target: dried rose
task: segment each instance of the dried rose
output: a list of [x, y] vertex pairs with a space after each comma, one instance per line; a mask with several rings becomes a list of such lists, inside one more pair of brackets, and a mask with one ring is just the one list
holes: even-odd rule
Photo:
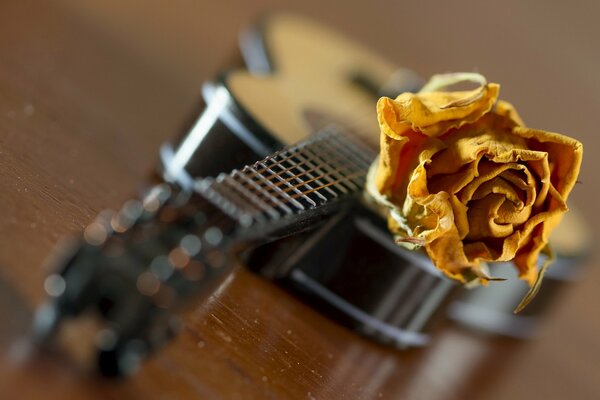
[[[376, 106], [381, 133], [380, 158], [373, 164], [368, 185], [374, 198], [387, 206], [389, 226], [398, 243], [413, 247], [423, 246], [433, 263], [449, 277], [465, 282], [476, 279], [485, 284], [490, 278], [485, 262], [513, 261], [522, 279], [533, 285], [539, 281], [538, 258], [547, 245], [549, 236], [567, 210], [566, 200], [576, 182], [582, 158], [582, 143], [566, 136], [526, 127], [510, 103], [498, 101], [499, 85], [487, 82], [480, 74], [447, 74], [435, 76], [419, 93], [403, 93], [395, 99], [381, 98]], [[440, 89], [461, 81], [476, 81], [480, 87], [467, 91], [444, 91]]]

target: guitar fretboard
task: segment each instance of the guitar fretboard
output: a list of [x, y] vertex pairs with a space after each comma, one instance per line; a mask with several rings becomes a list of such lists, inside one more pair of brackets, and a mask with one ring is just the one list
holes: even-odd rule
[[353, 137], [344, 136], [334, 128], [329, 128], [316, 134], [301, 144], [285, 149], [240, 170], [235, 170], [228, 174], [222, 174], [215, 178], [208, 178], [198, 181], [195, 188], [197, 192], [217, 205], [227, 214], [246, 226], [271, 221], [303, 212], [344, 198], [362, 190], [369, 166], [375, 156], [374, 151]]

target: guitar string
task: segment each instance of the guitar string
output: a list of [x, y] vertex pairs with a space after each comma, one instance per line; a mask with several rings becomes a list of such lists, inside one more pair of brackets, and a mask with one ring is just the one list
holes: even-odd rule
[[[304, 186], [308, 186], [309, 183], [319, 180], [328, 179], [328, 184], [320, 185], [313, 188], [318, 190], [318, 189], [345, 182], [356, 176], [362, 174], [366, 175], [366, 170], [354, 172], [346, 167], [344, 165], [345, 174], [340, 178], [333, 177], [333, 173], [322, 173], [313, 177], [310, 173], [315, 171], [313, 170], [309, 170], [286, 179], [285, 183], [290, 184], [290, 181], [294, 180], [299, 181], [299, 183], [281, 188], [283, 183], [280, 181], [275, 181], [275, 179], [280, 178], [282, 179], [280, 172], [274, 174], [267, 177], [256, 176], [255, 171], [247, 171], [253, 173], [258, 179], [250, 178], [261, 187], [257, 187], [249, 186], [237, 180], [244, 188], [250, 190], [255, 195], [263, 192], [270, 195], [277, 194], [278, 190], [283, 193], [287, 194], [293, 191], [298, 190]], [[275, 188], [271, 187], [262, 187], [265, 185], [261, 183], [261, 178], [269, 181]], [[307, 180], [299, 180], [305, 176], [309, 176], [311, 178]]]
[[[319, 165], [311, 167], [307, 170], [303, 170], [301, 174], [295, 174], [287, 178], [284, 178], [280, 175], [290, 172], [294, 169], [298, 169], [312, 161], [313, 162], [319, 162], [316, 160], [306, 160], [290, 167], [289, 168], [285, 168], [270, 175], [265, 179], [281, 178], [281, 180], [278, 179], [272, 186], [279, 187], [285, 185], [291, 181], [295, 180], [306, 175], [310, 176], [313, 172], [317, 172], [325, 169], [324, 165]], [[260, 170], [252, 170], [258, 173], [264, 172], [270, 170], [271, 170], [273, 166], [279, 165], [278, 161], [271, 166]], [[326, 174], [318, 176], [316, 179], [332, 176], [334, 172], [331, 172]], [[339, 167], [334, 170], [339, 171]], [[342, 166], [343, 168], [348, 166]]]
[[[252, 167], [260, 163], [263, 163], [269, 161], [275, 161], [276, 157], [281, 157], [281, 155], [286, 154], [284, 157], [278, 159], [277, 162], [280, 163], [287, 161], [295, 157], [297, 153], [301, 152], [305, 148], [311, 149], [313, 144], [318, 142], [316, 141], [301, 147], [293, 147], [290, 149], [283, 149], [274, 153], [266, 158], [252, 165]], [[345, 134], [345, 138], [355, 147], [359, 148], [363, 153], [365, 145], [361, 143], [357, 143], [357, 141], [364, 138], [359, 138], [349, 137]], [[257, 172], [261, 173], [266, 171], [270, 169], [268, 166], [261, 169], [257, 170]], [[290, 169], [294, 167], [292, 166]]]
[[[351, 104], [347, 107], [345, 107], [343, 113], [348, 115], [352, 115], [356, 113], [357, 117], [351, 118], [351, 122], [348, 124], [343, 124], [343, 127], [352, 131], [358, 127], [364, 128], [368, 120], [377, 120], [376, 110], [365, 112], [368, 106], [372, 106], [372, 100], [368, 99], [360, 99]], [[332, 182], [309, 190], [306, 192], [310, 193], [335, 184], [348, 181], [350, 179], [342, 178], [337, 178]], [[370, 135], [358, 135], [357, 139], [361, 139], [365, 141], [367, 145], [371, 144], [375, 145], [375, 143], [370, 143]], [[293, 180], [296, 176], [300, 177], [319, 168], [318, 165], [317, 167], [299, 174], [294, 177], [290, 177], [289, 180]], [[331, 179], [332, 173], [321, 175], [310, 181], [327, 178]], [[289, 188], [284, 192], [288, 192], [299, 186], [303, 186], [301, 183], [293, 188]], [[284, 173], [295, 167], [291, 167], [279, 172]], [[287, 160], [293, 158], [293, 153], [287, 157], [283, 160]], [[282, 181], [274, 185], [279, 186], [284, 184]], [[343, 167], [347, 170], [349, 167], [346, 163]], [[263, 168], [261, 172], [267, 171], [270, 167], [268, 168]], [[299, 166], [307, 164], [305, 162], [300, 162]], [[266, 192], [275, 192], [271, 189]], [[308, 161], [316, 162], [313, 159]], [[296, 195], [297, 197], [301, 197], [301, 195]], [[375, 111], [375, 115], [373, 115], [373, 111]], [[364, 174], [366, 175], [366, 170]]]
[[[361, 168], [354, 167], [343, 161], [339, 163], [342, 165], [332, 165], [326, 161], [324, 165], [317, 165], [292, 176], [285, 178], [282, 175], [287, 173], [294, 169], [300, 169], [309, 163], [319, 164], [319, 161], [313, 156], [309, 156], [301, 151], [297, 151], [282, 160], [276, 160], [269, 158], [263, 162], [273, 161], [273, 164], [258, 170], [250, 169], [253, 174], [260, 175], [258, 179], [265, 179], [269, 180], [271, 185], [277, 188], [283, 185], [289, 184], [290, 181], [296, 180], [307, 175], [310, 177], [312, 173], [319, 170], [323, 171], [329, 168], [330, 171], [316, 176], [309, 180], [283, 190], [286, 193], [319, 179], [326, 179], [334, 184], [349, 180], [344, 178], [343, 174], [347, 174]], [[297, 156], [302, 153], [305, 160], [290, 167], [284, 168], [277, 172], [273, 171], [273, 167], [281, 167], [283, 161], [287, 161]], [[271, 174], [268, 176], [263, 176], [262, 173], [270, 170]], [[342, 178], [336, 178], [332, 175], [337, 174], [342, 175]], [[269, 192], [276, 192], [272, 187], [267, 190]], [[251, 188], [244, 185], [246, 188], [256, 190], [256, 188]], [[309, 145], [305, 149], [310, 150]], [[324, 187], [332, 186], [329, 184]]]
[[[358, 127], [365, 127], [367, 119], [371, 119], [376, 122], [377, 118], [372, 111], [365, 112], [366, 106], [372, 106], [372, 100], [364, 99], [359, 99], [344, 109], [343, 113], [350, 115], [357, 114], [358, 116], [352, 118], [350, 123], [341, 125], [344, 129], [348, 129], [352, 131]], [[359, 140], [364, 141], [367, 147], [376, 146], [378, 147], [379, 143], [378, 142], [374, 142], [375, 138], [371, 139], [370, 135], [360, 134], [352, 134], [353, 138], [345, 137], [355, 144], [354, 140], [358, 139]], [[280, 154], [286, 153], [285, 149], [273, 154], [269, 159], [277, 157]], [[282, 159], [282, 162], [294, 157], [294, 154], [290, 154]], [[266, 167], [257, 172], [261, 173], [266, 171], [270, 168]], [[377, 134], [377, 140], [379, 137]]]
[[[315, 190], [319, 190], [326, 187], [339, 183], [340, 183], [361, 175], [366, 175], [366, 172], [361, 171], [348, 175], [345, 177], [329, 183], [313, 188], [308, 191], [309, 193]], [[317, 180], [323, 179], [325, 177], [330, 176], [326, 174], [321, 175], [317, 176], [310, 179], [302, 182], [294, 186], [290, 187], [285, 190], [282, 190], [282, 192], [287, 193], [292, 190], [303, 186], [307, 186], [307, 184]]]
[[[251, 167], [240, 172], [246, 172], [250, 171], [260, 179], [265, 179], [270, 181], [269, 183], [277, 188], [283, 185], [289, 184], [290, 181], [296, 180], [307, 175], [309, 176], [316, 171], [321, 170], [325, 170], [328, 166], [331, 171], [325, 174], [319, 175], [310, 181], [322, 179], [332, 180], [332, 176], [336, 173], [340, 175], [350, 173], [357, 169], [352, 167], [349, 162], [341, 161], [338, 165], [334, 165], [324, 160], [324, 165], [319, 165], [319, 161], [315, 157], [311, 146], [307, 145], [298, 149], [293, 149], [276, 154], [260, 162], [260, 164], [273, 163], [257, 169]], [[294, 169], [301, 169], [309, 163], [315, 165], [293, 176], [283, 177]], [[293, 165], [289, 167], [283, 167], [283, 163], [289, 161], [294, 158], [303, 158], [303, 161], [297, 162]], [[256, 188], [250, 187], [244, 183], [240, 182], [246, 189], [257, 190]], [[286, 189], [288, 191], [303, 185], [302, 184]], [[279, 167], [280, 171], [273, 171], [273, 167]], [[334, 178], [336, 183], [342, 182], [339, 178]], [[306, 154], [306, 150], [312, 152], [313, 156]], [[267, 171], [271, 173], [267, 176], [261, 175]], [[286, 154], [283, 158], [275, 159], [282, 154]], [[272, 187], [267, 190], [273, 193], [274, 189]], [[352, 143], [360, 149], [362, 146]]]
[[[322, 175], [315, 177], [308, 181], [305, 181], [291, 187], [289, 187], [284, 190], [276, 191], [262, 187], [254, 188], [250, 189], [251, 194], [261, 198], [264, 201], [271, 207], [276, 207], [280, 203], [290, 206], [288, 199], [281, 197], [282, 201], [277, 200], [273, 197], [282, 193], [288, 195], [290, 199], [295, 200], [306, 196], [311, 193], [315, 192], [334, 185], [350, 181], [355, 178], [366, 176], [366, 171], [359, 171], [354, 173], [346, 175], [344, 178], [339, 179], [314, 187], [309, 186], [310, 182], [322, 179], [328, 175]], [[297, 191], [297, 193], [289, 194], [290, 192], [294, 192]]]
[[[285, 149], [274, 154], [262, 162], [273, 162], [273, 164], [251, 171], [255, 176], [252, 180], [260, 186], [255, 187], [245, 182], [235, 181], [252, 194], [265, 200], [271, 205], [276, 204], [278, 200], [271, 198], [278, 195], [278, 190], [287, 195], [291, 192], [300, 192], [291, 197], [295, 199], [334, 185], [349, 182], [352, 178], [337, 178], [333, 176], [335, 172], [346, 175], [354, 169], [347, 162], [340, 165], [328, 165], [333, 171], [315, 176], [310, 175], [319, 170], [324, 170], [313, 157], [307, 156], [307, 159], [288, 167], [281, 168], [283, 163], [292, 160], [301, 149], [294, 152], [287, 152]], [[360, 127], [363, 132], [367, 119], [377, 121], [372, 111], [364, 112], [373, 105], [372, 99], [361, 98], [344, 107], [343, 115], [354, 115], [349, 124], [343, 124], [344, 128], [354, 129]], [[312, 177], [307, 181], [298, 183], [290, 187], [281, 188], [288, 185], [293, 181], [297, 181], [307, 176]], [[301, 169], [307, 165], [308, 169], [292, 176], [285, 176], [295, 169]], [[370, 135], [353, 134], [360, 139], [367, 141], [367, 145], [376, 143], [369, 143]], [[320, 180], [326, 180], [330, 182], [315, 187], [308, 184]], [[260, 182], [261, 178], [267, 180], [272, 187], [265, 187], [265, 184]], [[284, 155], [280, 160], [273, 160], [277, 157]], [[261, 175], [267, 171], [271, 173], [266, 176]], [[317, 164], [311, 168], [308, 163]], [[278, 171], [273, 171], [274, 167], [279, 167]]]
[[322, 189], [339, 183], [342, 182], [348, 181], [353, 178], [358, 177], [362, 175], [366, 175], [366, 172], [361, 171], [353, 174], [349, 175], [343, 179], [325, 184], [320, 186], [321, 187], [316, 187], [306, 191], [301, 194], [297, 194], [290, 197], [297, 198], [298, 198], [305, 195]]
[[[372, 111], [364, 112], [368, 105], [373, 105], [372, 100], [360, 99], [351, 104], [344, 109], [344, 114], [352, 115], [359, 110], [358, 117], [353, 117], [351, 123], [342, 125], [345, 128], [349, 128], [352, 130], [357, 127], [364, 127], [365, 121], [368, 119], [372, 119], [376, 121], [377, 118], [373, 116]], [[378, 143], [370, 143], [370, 139], [369, 135], [361, 135], [359, 134], [357, 139], [361, 139], [366, 142], [367, 145], [378, 145]], [[286, 173], [297, 166], [301, 166], [306, 163], [302, 162], [279, 172], [282, 173]], [[280, 160], [282, 162], [287, 161], [294, 157], [294, 154], [289, 154]], [[284, 150], [277, 152], [270, 157], [269, 160], [274, 158], [281, 154], [286, 153], [285, 148]], [[259, 173], [262, 173], [267, 171], [272, 167], [265, 167], [256, 171]], [[283, 182], [279, 181], [274, 185], [279, 186], [284, 184]], [[353, 140], [347, 137], [347, 139], [353, 141]], [[293, 180], [293, 177], [289, 178]]]
[[[260, 187], [251, 187], [245, 186], [252, 194], [265, 200], [272, 205], [277, 205], [278, 200], [271, 198], [284, 193], [293, 199], [297, 199], [322, 189], [338, 184], [348, 182], [355, 178], [362, 176], [366, 176], [366, 170], [347, 174], [341, 178], [330, 179], [332, 174], [322, 174], [305, 181], [301, 181], [297, 184], [278, 191], [269, 187], [265, 187], [260, 181], [254, 180]], [[325, 184], [320, 184], [317, 186], [310, 186], [309, 183], [329, 177], [329, 182]], [[290, 195], [290, 192], [299, 192], [292, 195]], [[287, 202], [285, 198], [282, 199]]]

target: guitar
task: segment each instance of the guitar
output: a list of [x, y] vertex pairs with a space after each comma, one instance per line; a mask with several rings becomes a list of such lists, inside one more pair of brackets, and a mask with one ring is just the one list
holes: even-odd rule
[[[41, 309], [36, 330], [44, 337], [54, 331], [59, 315], [79, 314], [86, 306], [95, 305], [102, 316], [101, 327], [113, 323], [117, 328], [96, 330], [99, 367], [107, 375], [131, 373], [144, 355], [167, 339], [171, 333], [171, 306], [169, 298], [185, 298], [187, 293], [200, 292], [205, 295], [228, 271], [225, 253], [234, 244], [220, 241], [225, 238], [237, 245], [270, 241], [313, 227], [312, 213], [299, 213], [286, 220], [287, 226], [243, 224], [243, 217], [231, 220], [241, 204], [250, 205], [249, 199], [234, 200], [223, 195], [228, 182], [236, 177], [224, 174], [216, 181], [196, 179], [240, 167], [310, 135], [333, 122], [343, 131], [362, 138], [374, 149], [377, 141], [374, 106], [376, 96], [416, 89], [419, 82], [417, 78], [333, 32], [298, 17], [280, 15], [264, 21], [261, 28], [245, 35], [243, 50], [248, 69], [228, 72], [204, 88], [205, 110], [180, 141], [166, 145], [161, 149], [162, 171], [166, 181], [192, 194], [193, 202], [184, 195], [166, 195], [170, 190], [157, 188], [149, 194], [147, 204], [159, 203], [157, 209], [137, 223], [139, 206], [132, 202], [108, 222], [104, 217], [92, 224], [85, 233], [92, 247], [84, 246], [59, 275], [50, 276], [45, 289], [57, 298], [56, 305]], [[386, 248], [390, 256], [379, 261], [382, 267], [391, 262], [397, 269], [387, 268], [391, 275], [379, 274], [369, 277], [375, 284], [357, 286], [343, 287], [347, 274], [361, 269], [361, 265], [342, 260], [318, 271], [307, 267], [307, 259], [323, 253], [323, 249], [312, 244], [342, 227], [342, 219], [331, 218], [320, 231], [292, 237], [294, 254], [300, 254], [298, 265], [270, 262], [257, 268], [277, 278], [288, 273], [291, 284], [319, 298], [347, 318], [364, 334], [392, 343], [425, 344], [426, 338], [415, 334], [406, 340], [405, 332], [420, 332], [432, 313], [447, 295], [452, 287], [422, 260], [396, 261], [410, 257], [393, 247], [371, 216], [364, 218], [364, 209], [359, 205], [350, 218], [349, 231], [372, 241], [376, 249]], [[168, 275], [175, 289], [153, 303], [147, 300], [161, 291], [156, 278], [166, 266], [155, 265], [156, 271], [148, 272], [153, 260], [173, 257], [170, 264], [177, 264], [183, 250], [173, 253], [175, 245], [185, 249], [183, 241], [192, 232], [204, 239], [198, 258], [204, 266]], [[93, 255], [108, 261], [113, 250], [118, 256], [103, 268], [88, 264], [89, 276], [75, 285], [77, 295], [70, 294], [69, 275], [87, 268], [76, 266], [80, 254]], [[107, 293], [92, 288], [127, 271], [123, 280], [125, 289]], [[200, 224], [194, 218], [205, 213], [197, 208], [205, 207], [223, 220], [217, 223], [213, 218]], [[150, 240], [136, 246], [135, 239], [145, 230], [156, 230]], [[338, 205], [330, 210], [325, 202], [313, 210], [326, 216], [340, 210]], [[143, 222], [155, 213], [158, 221], [178, 223], [162, 225]], [[280, 252], [276, 246], [259, 248], [254, 254]], [[275, 182], [258, 188], [269, 196]], [[325, 168], [324, 159], [312, 160], [317, 169]], [[299, 63], [299, 55], [310, 59], [311, 63]], [[110, 228], [120, 233], [106, 239]], [[144, 262], [132, 261], [141, 254]], [[287, 258], [290, 253], [284, 251], [280, 258]], [[367, 162], [360, 171], [363, 179]], [[252, 234], [261, 231], [260, 240]]]

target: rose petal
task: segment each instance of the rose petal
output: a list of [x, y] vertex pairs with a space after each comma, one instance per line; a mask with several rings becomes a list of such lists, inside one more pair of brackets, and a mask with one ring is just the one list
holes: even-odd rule
[[384, 133], [396, 139], [408, 131], [418, 132], [431, 137], [438, 137], [454, 128], [459, 128], [466, 124], [475, 122], [490, 110], [496, 101], [499, 91], [499, 85], [489, 84], [483, 87], [483, 93], [481, 97], [471, 103], [457, 105], [453, 106], [452, 103], [458, 104], [461, 99], [472, 98], [482, 90], [446, 93], [442, 92], [418, 93], [403, 93], [395, 99], [383, 98], [378, 101], [377, 108], [381, 126]]
[[[381, 131], [381, 154], [369, 188], [374, 188], [389, 210], [389, 226], [399, 242], [412, 245], [423, 245], [434, 264], [449, 276], [465, 282], [474, 276], [486, 283], [489, 279], [484, 262], [514, 260], [522, 278], [533, 284], [537, 280], [539, 254], [548, 242], [548, 237], [566, 210], [566, 200], [577, 178], [582, 158], [581, 142], [561, 135], [527, 128], [511, 104], [501, 101], [496, 102], [499, 88], [496, 84], [487, 84], [480, 75], [461, 74], [434, 77], [426, 86], [426, 92], [402, 94], [395, 99], [383, 98], [376, 104]], [[443, 92], [440, 88], [469, 76], [482, 84], [473, 91]]]

